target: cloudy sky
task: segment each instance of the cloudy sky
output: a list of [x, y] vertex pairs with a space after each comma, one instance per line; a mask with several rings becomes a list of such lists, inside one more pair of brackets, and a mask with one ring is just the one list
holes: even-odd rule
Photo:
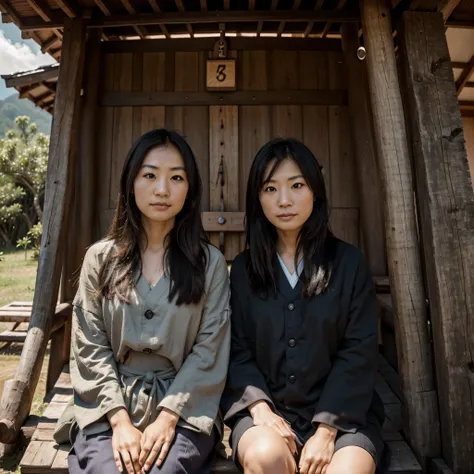
[[[16, 72], [34, 69], [41, 66], [57, 62], [48, 54], [42, 54], [38, 45], [32, 40], [22, 40], [21, 36], [21, 32], [14, 23], [5, 24], [1, 23], [1, 12], [0, 15], [0, 75], [16, 73]], [[14, 88], [6, 88], [4, 80], [0, 78], [0, 100], [16, 92]]]

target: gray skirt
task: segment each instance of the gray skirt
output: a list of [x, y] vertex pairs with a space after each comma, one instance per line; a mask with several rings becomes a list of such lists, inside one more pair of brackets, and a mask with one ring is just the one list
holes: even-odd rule
[[[175, 438], [163, 463], [159, 469], [154, 463], [148, 474], [209, 474], [214, 456], [214, 449], [218, 440], [217, 429], [213, 430], [211, 436], [176, 426]], [[119, 474], [112, 452], [112, 430], [104, 432], [92, 435], [85, 435], [82, 431], [78, 432], [68, 459], [69, 474]], [[127, 472], [124, 466], [123, 473]]]
[[[386, 445], [382, 439], [379, 423], [374, 415], [369, 412], [367, 423], [364, 427], [353, 433], [338, 432], [335, 442], [335, 452], [344, 447], [349, 446], [357, 446], [362, 448], [368, 452], [373, 458], [377, 467], [377, 473], [382, 473], [386, 471], [390, 459], [390, 455]], [[230, 444], [232, 448], [232, 455], [234, 462], [239, 469], [243, 470], [238, 459], [238, 444], [241, 438], [246, 431], [254, 426], [253, 421], [250, 415], [244, 415], [237, 420], [232, 430], [230, 438]], [[296, 436], [296, 444], [297, 448], [296, 459], [298, 460], [305, 443], [314, 433], [314, 429], [309, 433], [299, 433], [293, 426], [292, 429]]]

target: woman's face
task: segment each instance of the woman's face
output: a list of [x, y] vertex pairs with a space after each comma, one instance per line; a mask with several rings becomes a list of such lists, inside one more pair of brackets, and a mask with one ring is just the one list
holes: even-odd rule
[[267, 179], [274, 164], [274, 161], [270, 162], [265, 172], [264, 184], [260, 192], [260, 202], [264, 213], [267, 219], [275, 226], [277, 230], [286, 231], [299, 231], [310, 216], [313, 209], [314, 194], [307, 184], [303, 176], [299, 167], [293, 159], [289, 158], [282, 161], [269, 181]]
[[133, 187], [136, 203], [144, 219], [155, 222], [167, 222], [174, 219], [184, 206], [189, 187], [183, 159], [178, 149], [172, 143], [149, 150], [135, 179]]

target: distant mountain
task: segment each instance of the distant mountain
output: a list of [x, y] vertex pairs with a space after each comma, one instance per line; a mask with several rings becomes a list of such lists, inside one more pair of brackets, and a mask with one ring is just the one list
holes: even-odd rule
[[49, 135], [52, 121], [52, 115], [38, 107], [36, 107], [29, 99], [19, 99], [18, 94], [14, 94], [0, 101], [0, 138], [4, 136], [7, 131], [14, 128], [14, 121], [16, 117], [25, 115], [31, 118], [30, 123], [36, 123], [39, 132]]

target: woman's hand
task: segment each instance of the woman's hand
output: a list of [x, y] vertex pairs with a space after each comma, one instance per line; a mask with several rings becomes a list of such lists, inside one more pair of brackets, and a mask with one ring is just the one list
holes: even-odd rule
[[259, 426], [266, 426], [271, 428], [283, 437], [293, 455], [296, 453], [296, 438], [289, 425], [283, 418], [274, 413], [266, 402], [262, 400], [259, 400], [248, 407], [253, 420], [254, 425]]
[[166, 457], [172, 442], [175, 436], [175, 428], [179, 419], [178, 415], [164, 407], [155, 421], [144, 430], [141, 442], [141, 450], [139, 459], [139, 463], [143, 466], [143, 472], [148, 472], [157, 456], [156, 467], [160, 467]]
[[128, 474], [141, 474], [141, 466], [139, 462], [140, 444], [142, 433], [134, 427], [130, 420], [128, 413], [123, 407], [116, 410], [113, 410], [107, 414], [109, 421], [113, 431], [112, 442], [113, 455], [119, 472], [123, 472], [123, 465], [124, 463]]
[[334, 444], [337, 433], [337, 429], [327, 425], [320, 424], [316, 432], [305, 444], [300, 458], [299, 467], [299, 473], [302, 474], [326, 474], [325, 473], [334, 453]]

